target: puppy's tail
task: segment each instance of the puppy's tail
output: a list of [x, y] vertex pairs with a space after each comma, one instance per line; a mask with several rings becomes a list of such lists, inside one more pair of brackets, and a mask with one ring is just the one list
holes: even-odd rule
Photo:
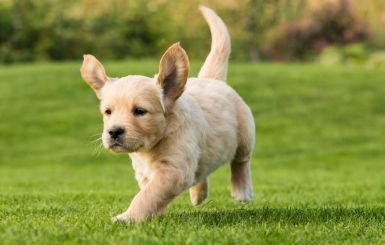
[[202, 67], [198, 75], [199, 78], [217, 79], [218, 80], [226, 81], [227, 75], [227, 70], [229, 57], [231, 49], [231, 43], [229, 34], [227, 29], [224, 23], [218, 15], [214, 11], [209, 8], [201, 6], [199, 8], [203, 15], [209, 26], [212, 38], [211, 50]]

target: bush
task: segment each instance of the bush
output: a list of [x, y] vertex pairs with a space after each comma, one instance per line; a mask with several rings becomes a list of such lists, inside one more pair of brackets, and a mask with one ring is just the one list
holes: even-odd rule
[[157, 40], [162, 35], [157, 26], [153, 25], [152, 14], [147, 8], [144, 0], [138, 0], [130, 4], [126, 1], [115, 1], [115, 4], [106, 4], [102, 1], [96, 1], [90, 6], [86, 1], [82, 3], [71, 0], [67, 1], [53, 0], [49, 1], [27, 0], [10, 1], [8, 5], [0, 5], [0, 62], [28, 61], [45, 59], [52, 60], [80, 59], [83, 53], [91, 52], [103, 58], [142, 57], [157, 54]]
[[372, 68], [385, 68], [385, 52], [383, 51], [381, 52], [375, 52], [369, 56], [369, 57], [366, 63], [367, 67]]
[[282, 60], [305, 59], [315, 54], [319, 54], [323, 49], [331, 45], [345, 45], [357, 42], [361, 42], [368, 37], [367, 27], [362, 18], [358, 15], [356, 10], [351, 1], [347, 0], [327, 1], [314, 9], [309, 9], [306, 17], [291, 23], [282, 25], [271, 34], [271, 40], [262, 48], [262, 52], [266, 57], [277, 60]]
[[318, 57], [318, 61], [322, 64], [328, 65], [345, 64], [361, 65], [365, 63], [369, 57], [369, 53], [365, 46], [361, 43], [356, 43], [343, 46], [330, 46], [324, 49]]

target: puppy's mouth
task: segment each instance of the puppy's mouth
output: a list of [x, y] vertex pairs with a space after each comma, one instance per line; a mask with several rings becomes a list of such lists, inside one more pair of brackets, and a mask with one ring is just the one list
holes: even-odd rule
[[121, 151], [125, 149], [124, 145], [120, 143], [114, 143], [110, 145], [109, 148], [110, 150], [115, 152], [116, 151]]
[[109, 150], [116, 153], [123, 153], [127, 152], [128, 153], [138, 151], [141, 147], [141, 145], [137, 144], [133, 144], [127, 145], [123, 143], [119, 142], [112, 142], [108, 147]]

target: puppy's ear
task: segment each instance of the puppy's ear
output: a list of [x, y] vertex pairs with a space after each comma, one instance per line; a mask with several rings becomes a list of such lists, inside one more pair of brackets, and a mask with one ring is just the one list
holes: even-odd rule
[[82, 77], [89, 85], [95, 92], [98, 98], [100, 99], [100, 90], [105, 84], [108, 80], [108, 78], [102, 65], [94, 56], [90, 55], [84, 55], [83, 58], [84, 58], [82, 67], [81, 68], [81, 75]]
[[187, 80], [189, 69], [189, 63], [187, 54], [178, 42], [169, 47], [160, 60], [159, 71], [157, 79], [157, 83], [162, 87], [163, 91], [165, 107], [170, 108], [183, 92]]

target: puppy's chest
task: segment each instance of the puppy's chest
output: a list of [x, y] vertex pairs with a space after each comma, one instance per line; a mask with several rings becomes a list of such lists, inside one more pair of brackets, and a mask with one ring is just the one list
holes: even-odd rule
[[134, 169], [136, 177], [139, 178], [146, 178], [150, 179], [154, 172], [150, 161], [149, 160], [142, 157], [139, 157], [134, 155], [130, 155], [130, 157], [132, 161], [132, 165]]

